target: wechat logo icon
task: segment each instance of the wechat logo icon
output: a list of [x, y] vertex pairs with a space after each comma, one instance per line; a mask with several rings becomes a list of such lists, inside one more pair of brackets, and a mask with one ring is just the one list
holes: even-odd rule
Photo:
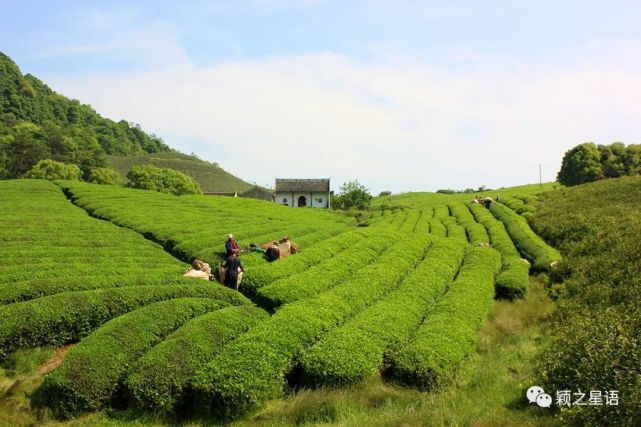
[[535, 403], [540, 407], [546, 408], [550, 408], [552, 404], [552, 397], [544, 391], [542, 387], [536, 386], [532, 386], [527, 390], [526, 395], [528, 400], [530, 404]]

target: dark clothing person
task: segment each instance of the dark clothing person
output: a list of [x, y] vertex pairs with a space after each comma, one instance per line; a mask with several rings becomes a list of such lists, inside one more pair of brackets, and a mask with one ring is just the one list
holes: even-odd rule
[[239, 249], [237, 244], [233, 238], [229, 238], [226, 242], [225, 244], [226, 252], [227, 257], [228, 257], [233, 254], [234, 255], [238, 255], [239, 253]]
[[492, 199], [490, 197], [486, 197], [484, 200], [485, 207], [489, 209], [492, 202]]
[[280, 255], [280, 251], [278, 247], [279, 246], [273, 245], [267, 249], [266, 253], [266, 257], [269, 262], [275, 261], [275, 260], [279, 259]]
[[237, 289], [238, 281], [238, 277], [239, 271], [245, 271], [242, 263], [238, 257], [233, 254], [227, 258], [227, 260], [223, 266], [226, 270], [225, 275], [225, 285], [233, 287]]

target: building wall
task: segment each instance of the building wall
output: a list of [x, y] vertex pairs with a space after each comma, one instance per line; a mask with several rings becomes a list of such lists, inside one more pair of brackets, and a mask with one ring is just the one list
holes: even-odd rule
[[298, 207], [298, 198], [303, 195], [307, 200], [307, 207], [322, 208], [329, 208], [329, 192], [324, 192], [276, 192], [275, 202], [284, 205], [292, 207]]

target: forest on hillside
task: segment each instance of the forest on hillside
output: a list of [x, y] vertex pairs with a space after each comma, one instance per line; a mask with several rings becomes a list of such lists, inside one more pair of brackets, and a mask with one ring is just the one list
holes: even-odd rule
[[130, 155], [173, 151], [159, 137], [145, 133], [138, 125], [123, 120], [116, 122], [102, 117], [89, 106], [56, 93], [40, 80], [31, 74], [23, 75], [18, 66], [7, 56], [0, 52], [0, 178], [19, 178], [41, 160], [49, 159], [78, 165], [86, 176], [92, 167], [104, 167], [108, 165], [108, 155], [126, 156]]

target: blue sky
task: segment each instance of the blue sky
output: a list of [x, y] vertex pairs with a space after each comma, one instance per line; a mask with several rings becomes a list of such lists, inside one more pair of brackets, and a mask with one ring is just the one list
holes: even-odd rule
[[23, 70], [39, 76], [55, 90], [90, 104], [106, 117], [135, 121], [182, 151], [193, 152], [250, 181], [268, 185], [276, 177], [332, 177], [334, 187], [355, 177], [373, 190], [409, 191], [524, 184], [538, 180], [538, 164], [543, 163], [544, 179], [553, 180], [564, 151], [583, 141], [639, 143], [641, 79], [641, 3], [630, 1], [374, 1], [250, 0], [221, 2], [115, 1], [2, 1], [0, 50], [11, 56]]

